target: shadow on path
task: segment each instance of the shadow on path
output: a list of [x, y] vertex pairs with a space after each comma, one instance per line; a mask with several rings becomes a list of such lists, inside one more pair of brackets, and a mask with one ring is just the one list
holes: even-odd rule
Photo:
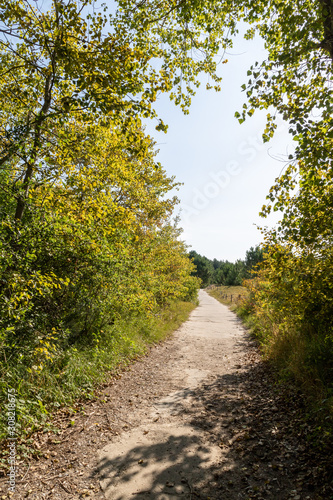
[[213, 382], [204, 382], [198, 388], [183, 392], [188, 403], [181, 408], [181, 399], [177, 400], [177, 410], [182, 419], [177, 422], [153, 422], [144, 429], [139, 427], [113, 441], [108, 447], [108, 456], [102, 457], [95, 473], [100, 476], [108, 498], [115, 500], [137, 499], [170, 500], [178, 498], [231, 500], [242, 499], [307, 500], [332, 499], [333, 495], [329, 450], [321, 454], [311, 449], [307, 437], [311, 431], [311, 424], [305, 424], [302, 418], [302, 399], [295, 393], [287, 399], [277, 394], [272, 381], [272, 377], [254, 350], [243, 359], [242, 368], [227, 374], [215, 377]]
[[[192, 427], [163, 429], [158, 427], [148, 433], [154, 434], [149, 438], [154, 441], [149, 444], [139, 444], [133, 447], [126, 453], [117, 455], [111, 460], [106, 458], [101, 460], [98, 470], [104, 489], [113, 500], [124, 500], [128, 498], [139, 499], [148, 498], [154, 500], [177, 498], [189, 498], [193, 491], [193, 487], [197, 487], [204, 476], [206, 480], [210, 475], [209, 465], [212, 459], [210, 446], [203, 446], [201, 440], [201, 434], [194, 434]], [[135, 440], [141, 437], [135, 432], [131, 434], [131, 439]], [[137, 486], [136, 492], [129, 495], [128, 491], [132, 491], [133, 487]], [[172, 431], [172, 436], [166, 433]], [[119, 453], [119, 446], [116, 451]]]

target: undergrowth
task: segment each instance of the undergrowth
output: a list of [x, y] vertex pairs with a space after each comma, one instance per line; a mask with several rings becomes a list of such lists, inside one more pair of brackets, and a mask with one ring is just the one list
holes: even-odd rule
[[[2, 365], [0, 375], [0, 407], [5, 408], [8, 402], [7, 395], [8, 389], [15, 390], [16, 396], [16, 428], [18, 440], [22, 441], [36, 430], [52, 426], [52, 413], [61, 407], [71, 405], [78, 399], [94, 397], [95, 389], [128, 364], [146, 351], [148, 347], [163, 340], [182, 324], [197, 304], [190, 302], [173, 302], [153, 315], [133, 317], [115, 321], [115, 323], [94, 336], [90, 343], [81, 344], [79, 339], [70, 347], [58, 352], [49, 362], [45, 363], [42, 370], [32, 370], [29, 365], [22, 362], [13, 364], [10, 359]], [[8, 437], [7, 420], [7, 412], [2, 412], [0, 418], [0, 438], [2, 442]]]
[[224, 304], [230, 306], [234, 308], [242, 302], [248, 297], [249, 293], [246, 287], [238, 286], [216, 286], [212, 285], [207, 290], [209, 294]]
[[243, 287], [233, 287], [233, 295], [242, 296], [236, 301], [230, 299], [231, 292], [230, 287], [216, 287], [208, 291], [210, 295], [231, 308], [241, 319], [253, 337], [257, 340], [264, 359], [268, 361], [276, 377], [277, 384], [292, 392], [300, 390], [304, 398], [306, 406], [303, 418], [312, 422], [312, 433], [309, 437], [315, 446], [326, 447], [333, 439], [333, 397], [332, 374], [333, 345], [330, 336], [325, 332], [315, 331], [309, 326], [302, 324], [302, 328], [296, 321], [279, 321], [278, 311], [270, 309], [263, 310], [260, 303], [256, 302], [255, 297], [249, 290]]

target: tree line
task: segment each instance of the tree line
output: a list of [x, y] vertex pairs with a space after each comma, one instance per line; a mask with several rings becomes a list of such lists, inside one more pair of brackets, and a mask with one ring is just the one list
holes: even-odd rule
[[230, 286], [240, 286], [243, 284], [244, 280], [253, 277], [259, 263], [263, 261], [264, 250], [258, 245], [250, 248], [247, 252], [244, 260], [239, 259], [234, 263], [227, 260], [219, 260], [215, 258], [212, 260], [199, 254], [193, 250], [189, 252], [189, 257], [195, 266], [195, 270], [192, 274], [201, 279], [201, 287], [205, 287], [211, 284]]

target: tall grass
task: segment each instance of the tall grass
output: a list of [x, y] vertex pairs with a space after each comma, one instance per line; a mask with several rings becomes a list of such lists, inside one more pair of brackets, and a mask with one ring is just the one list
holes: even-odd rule
[[241, 305], [244, 301], [248, 297], [249, 293], [248, 289], [242, 286], [216, 286], [214, 285], [207, 288], [208, 293], [222, 303], [229, 306], [233, 309], [235, 309]]
[[[197, 304], [189, 302], [174, 302], [151, 316], [142, 316], [118, 320], [113, 325], [96, 335], [89, 345], [80, 344], [79, 338], [75, 344], [63, 351], [58, 352], [52, 362], [46, 363], [41, 371], [35, 370], [23, 363], [11, 364], [10, 358], [1, 368], [0, 377], [0, 406], [4, 409], [7, 402], [7, 388], [15, 389], [17, 397], [16, 401], [17, 421], [16, 426], [19, 440], [23, 440], [35, 430], [52, 425], [51, 420], [52, 413], [60, 407], [73, 404], [78, 398], [89, 398], [93, 397], [95, 389], [118, 371], [146, 352], [148, 347], [165, 339], [186, 320]], [[7, 438], [7, 429], [6, 412], [2, 412], [0, 418], [0, 441]]]
[[[320, 443], [329, 442], [333, 439], [333, 385], [332, 370], [333, 348], [332, 336], [326, 331], [316, 330], [309, 324], [297, 320], [296, 314], [287, 316], [284, 309], [274, 308], [270, 303], [270, 308], [249, 289], [254, 285], [249, 282], [249, 288], [239, 287], [215, 287], [207, 291], [214, 297], [234, 310], [248, 328], [259, 344], [263, 356], [272, 366], [279, 382], [301, 390], [306, 402], [308, 417], [315, 421], [314, 434]], [[241, 296], [238, 301], [234, 301], [234, 296]], [[231, 302], [230, 295], [234, 295]]]

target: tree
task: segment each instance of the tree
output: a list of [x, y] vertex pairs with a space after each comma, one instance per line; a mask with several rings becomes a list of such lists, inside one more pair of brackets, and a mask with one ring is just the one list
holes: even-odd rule
[[44, 12], [27, 1], [0, 2], [0, 30], [2, 34], [0, 60], [1, 75], [0, 88], [0, 99], [2, 110], [0, 129], [1, 133], [1, 165], [15, 164], [15, 171], [12, 180], [16, 195], [15, 219], [22, 220], [29, 190], [35, 183], [39, 184], [46, 179], [51, 180], [54, 171], [49, 162], [48, 151], [62, 139], [64, 145], [64, 138], [56, 134], [58, 129], [74, 116], [82, 115], [91, 120], [94, 114], [109, 113], [119, 114], [127, 109], [125, 96], [138, 90], [134, 75], [135, 71], [129, 68], [130, 64], [138, 65], [139, 71], [143, 63], [141, 55], [131, 49], [125, 39], [118, 36], [101, 37], [106, 20], [101, 14], [83, 16], [84, 8], [89, 5], [88, 1], [81, 3], [56, 1], [52, 2], [50, 11]]
[[[205, 58], [196, 61], [187, 54], [188, 46], [173, 19], [173, 28], [171, 32], [165, 27], [158, 32], [160, 22], [151, 20], [151, 14], [141, 23], [136, 14], [141, 10], [129, 2], [119, 2], [115, 14], [109, 14], [105, 5], [95, 13], [93, 0], [74, 1], [52, 0], [49, 11], [43, 10], [41, 4], [27, 0], [0, 1], [0, 103], [1, 107], [0, 128], [0, 167], [12, 169], [9, 188], [15, 191], [16, 206], [13, 214], [16, 220], [22, 220], [29, 191], [34, 185], [51, 179], [57, 171], [48, 154], [49, 150], [60, 143], [70, 148], [71, 144], [58, 131], [74, 118], [79, 117], [89, 123], [105, 118], [121, 125], [125, 135], [131, 121], [138, 116], [152, 117], [156, 116], [152, 106], [159, 92], [169, 92], [171, 98], [186, 111], [199, 73], [203, 71], [209, 73], [215, 79], [215, 64], [212, 58], [217, 49], [200, 40], [199, 31], [194, 42], [197, 49], [206, 48]], [[188, 94], [183, 93], [182, 82], [186, 85]], [[161, 120], [157, 128], [165, 129]]]
[[[296, 143], [296, 151], [286, 159], [286, 168], [270, 191], [268, 204], [261, 210], [264, 217], [273, 209], [286, 211], [282, 227], [289, 228], [298, 226], [303, 215], [305, 201], [310, 192], [320, 186], [330, 184], [332, 180], [331, 155], [333, 137], [332, 122], [332, 90], [331, 86], [333, 49], [333, 9], [331, 0], [306, 0], [290, 1], [263, 0], [219, 1], [198, 0], [191, 2], [175, 1], [164, 3], [153, 0], [140, 1], [119, 1], [120, 15], [136, 39], [147, 35], [152, 44], [162, 43], [171, 54], [177, 54], [181, 61], [177, 70], [191, 81], [192, 55], [198, 51], [203, 51], [202, 69], [205, 65], [213, 69], [216, 54], [232, 46], [233, 36], [238, 32], [240, 23], [247, 23], [249, 27], [244, 38], [251, 39], [258, 33], [264, 40], [268, 55], [265, 61], [255, 63], [248, 71], [249, 81], [242, 87], [248, 98], [241, 111], [235, 115], [241, 123], [258, 109], [267, 109], [267, 124], [263, 134], [264, 141], [269, 141], [276, 128], [276, 115], [280, 114], [288, 122], [290, 131]], [[298, 183], [303, 188], [304, 200], [297, 210], [289, 209], [293, 190]], [[178, 45], [178, 53], [174, 47], [175, 33], [183, 48]], [[189, 102], [178, 93], [178, 101]]]
[[[254, 2], [226, 0], [222, 2], [202, 0], [186, 3], [181, 0], [169, 2], [121, 0], [116, 3], [114, 12], [110, 14], [105, 6], [103, 11], [96, 14], [91, 0], [81, 2], [53, 0], [49, 12], [27, 1], [12, 0], [0, 3], [1, 58], [0, 98], [2, 113], [0, 164], [4, 165], [15, 160], [17, 171], [13, 180], [17, 201], [15, 213], [17, 219], [22, 219], [26, 196], [31, 184], [43, 173], [48, 147], [55, 139], [52, 131], [56, 125], [81, 112], [87, 121], [94, 121], [94, 116], [112, 115], [112, 119], [125, 123], [139, 114], [154, 117], [153, 104], [159, 92], [168, 92], [172, 100], [187, 112], [201, 72], [207, 72], [218, 90], [219, 79], [216, 74], [217, 55], [232, 45], [232, 39], [238, 30], [237, 23], [245, 21], [251, 25], [245, 38], [252, 38], [257, 31], [265, 41], [268, 52], [268, 60], [249, 68], [249, 82], [243, 86], [249, 101], [237, 115], [241, 123], [257, 109], [269, 109], [264, 139], [268, 141], [275, 131], [275, 113], [279, 113], [290, 123], [290, 130], [298, 144], [295, 153], [285, 171], [269, 195], [276, 211], [288, 204], [289, 191], [295, 186], [295, 174], [308, 182], [320, 171], [330, 173], [326, 152], [331, 150], [333, 137], [331, 131], [332, 94], [329, 85], [332, 67], [332, 8], [330, 0], [299, 0], [296, 4], [290, 0], [282, 2], [258, 0]], [[269, 205], [263, 211], [264, 215], [271, 209]], [[161, 121], [158, 128], [165, 128]], [[43, 175], [50, 175], [50, 169]]]
[[197, 276], [201, 281], [201, 287], [205, 287], [214, 282], [214, 269], [211, 261], [206, 257], [202, 256], [193, 250], [189, 252], [189, 257], [195, 266], [195, 270], [193, 271], [193, 275]]
[[246, 278], [250, 278], [253, 273], [253, 272], [257, 270], [258, 266], [264, 259], [264, 252], [262, 248], [258, 245], [254, 247], [251, 247], [247, 252], [246, 250], [246, 255], [244, 263], [244, 273], [243, 279]]
[[251, 272], [263, 259], [263, 253], [259, 246], [253, 248], [252, 246], [249, 251], [246, 252], [246, 260], [237, 259], [235, 263], [216, 259], [211, 260], [206, 257], [201, 255], [194, 251], [189, 251], [189, 256], [196, 268], [193, 274], [201, 279], [203, 287], [213, 284], [228, 286], [238, 286], [242, 285], [244, 279], [250, 277], [252, 273]]
[[[42, 367], [44, 362], [35, 362], [42, 344], [55, 345], [54, 349], [63, 349], [74, 341], [87, 342], [116, 319], [125, 316], [149, 315], [173, 300], [193, 299], [199, 282], [191, 274], [193, 267], [188, 259], [186, 245], [179, 240], [180, 231], [172, 222], [171, 215], [177, 199], [166, 195], [177, 185], [155, 160], [154, 144], [141, 128], [133, 129], [126, 138], [116, 125], [89, 124], [76, 120], [65, 125], [61, 131], [72, 145], [71, 149], [61, 144], [56, 146], [54, 161], [59, 175], [29, 190], [23, 224], [16, 233], [5, 213], [6, 199], [3, 194], [3, 214], [0, 227], [0, 354], [7, 358], [23, 357], [27, 365]], [[11, 195], [7, 192], [7, 200], [11, 201]], [[53, 148], [48, 157], [53, 157]]]
[[[208, 74], [214, 87], [219, 90], [216, 66], [237, 33], [238, 23], [249, 22], [246, 38], [260, 34], [265, 41], [268, 57], [266, 61], [254, 64], [248, 71], [249, 81], [243, 87], [248, 101], [236, 115], [241, 123], [257, 109], [268, 110], [264, 141], [274, 135], [277, 112], [288, 122], [297, 147], [269, 195], [270, 203], [261, 211], [264, 216], [272, 209], [285, 211], [280, 226], [265, 236], [270, 247], [270, 262], [277, 278], [280, 254], [301, 256], [296, 265], [314, 261], [322, 273], [331, 261], [332, 225], [332, 168], [330, 155], [332, 148], [332, 42], [333, 22], [331, 0], [265, 1], [203, 0], [162, 2], [155, 0], [118, 0], [113, 11], [94, 9], [94, 1], [52, 0], [49, 11], [28, 0], [0, 0], [0, 108], [1, 252], [3, 307], [1, 336], [11, 332], [10, 322], [18, 322], [21, 331], [42, 332], [52, 309], [69, 325], [70, 319], [60, 304], [75, 304], [74, 322], [87, 331], [87, 304], [91, 304], [88, 319], [99, 317], [102, 305], [106, 304], [110, 320], [117, 303], [122, 311], [149, 311], [152, 306], [176, 295], [176, 288], [192, 290], [195, 282], [189, 278], [192, 266], [184, 261], [184, 247], [176, 244], [177, 232], [170, 222], [170, 212], [176, 200], [163, 198], [174, 184], [154, 161], [150, 141], [142, 132], [141, 116], [156, 118], [154, 104], [160, 92], [167, 92], [172, 100], [187, 112], [202, 72]], [[199, 255], [204, 281], [207, 285], [214, 277], [214, 265]], [[320, 295], [323, 300], [331, 300], [331, 290]], [[234, 278], [238, 280], [240, 266], [234, 265]], [[286, 282], [298, 279], [286, 271]], [[156, 128], [166, 130], [160, 119]], [[147, 267], [141, 266], [148, 252]], [[298, 183], [298, 195], [291, 192]], [[167, 248], [175, 261], [168, 259]]]

